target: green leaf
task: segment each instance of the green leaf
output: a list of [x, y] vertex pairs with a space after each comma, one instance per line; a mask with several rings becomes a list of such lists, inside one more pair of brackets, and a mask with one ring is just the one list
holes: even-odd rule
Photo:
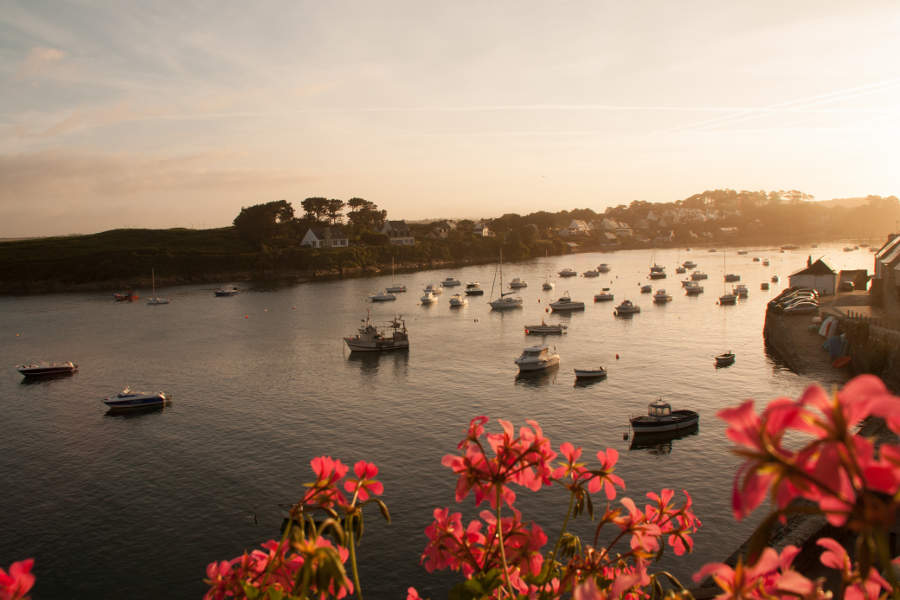
[[282, 590], [274, 588], [269, 588], [267, 591], [269, 600], [282, 600], [284, 597], [284, 593]]

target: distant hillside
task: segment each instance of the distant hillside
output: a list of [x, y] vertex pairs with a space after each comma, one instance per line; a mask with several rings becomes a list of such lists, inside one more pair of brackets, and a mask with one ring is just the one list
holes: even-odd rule
[[814, 204], [829, 208], [841, 207], [839, 208], [857, 208], [868, 205], [873, 197], [869, 195], [868, 197], [838, 198], [822, 201], [816, 201]]

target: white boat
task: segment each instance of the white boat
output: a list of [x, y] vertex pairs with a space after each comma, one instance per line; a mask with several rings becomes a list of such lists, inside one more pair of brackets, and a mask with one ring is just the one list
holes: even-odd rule
[[583, 276], [588, 278], [592, 278], [599, 277], [599, 271], [595, 270], [590, 270], [583, 272]]
[[369, 300], [373, 302], [379, 302], [392, 301], [396, 300], [396, 296], [384, 289], [383, 291], [369, 296]]
[[733, 289], [732, 293], [740, 298], [744, 299], [748, 297], [749, 291], [745, 284], [737, 284]]
[[577, 272], [576, 271], [572, 269], [567, 267], [557, 273], [561, 277], [572, 277], [577, 276]]
[[517, 308], [521, 308], [523, 304], [522, 298], [518, 296], [511, 296], [512, 292], [503, 292], [502, 265], [502, 252], [501, 250], [497, 268], [494, 279], [492, 282], [491, 296], [493, 297], [494, 285], [499, 274], [499, 296], [489, 302], [492, 310], [503, 310]]
[[699, 271], [696, 271], [692, 273], [691, 278], [693, 281], [697, 281], [707, 279], [708, 275], [704, 273]]
[[479, 296], [484, 294], [484, 290], [480, 286], [479, 282], [470, 282], [466, 284], [465, 294], [472, 296], [479, 295]]
[[240, 293], [240, 291], [235, 285], [230, 288], [219, 288], [214, 291], [214, 295], [217, 297], [229, 297], [234, 296]]
[[609, 288], [603, 288], [602, 292], [598, 294], [595, 294], [594, 299], [595, 303], [596, 302], [614, 301], [614, 294], [610, 293]]
[[635, 305], [629, 300], [625, 300], [615, 308], [615, 314], [618, 316], [626, 315], [635, 314], [640, 312], [640, 307]]
[[148, 299], [147, 304], [152, 306], [169, 304], [170, 300], [167, 298], [157, 297], [155, 290], [155, 270], [151, 269], [152, 279], [152, 296]]
[[78, 365], [70, 360], [63, 362], [35, 362], [19, 365], [16, 368], [20, 374], [27, 378], [51, 377], [65, 375], [71, 375], [78, 369]]
[[[735, 305], [738, 297], [734, 294], [730, 294], [725, 291], [725, 286], [723, 282], [723, 295], [719, 297], [719, 305]], [[726, 274], [724, 277], [724, 282], [735, 281], [739, 281], [741, 277], [730, 274]], [[723, 252], [723, 272], [726, 268], [726, 258], [727, 252]]]
[[436, 285], [429, 283], [423, 291], [427, 294], [429, 292], [435, 295], [439, 295], [442, 294], [443, 290], [440, 284]]
[[516, 277], [508, 284], [511, 289], [518, 289], [527, 287], [527, 282], [521, 280], [520, 278]]
[[436, 296], [431, 291], [427, 291], [420, 299], [421, 304], [426, 305], [433, 304], [436, 300]]
[[541, 324], [537, 325], [525, 325], [524, 330], [526, 335], [560, 335], [566, 333], [567, 326], [563, 324], [547, 324], [542, 320]]
[[170, 403], [172, 397], [164, 392], [144, 392], [134, 391], [127, 387], [114, 396], [103, 399], [105, 405], [114, 411], [121, 411], [160, 407]]
[[542, 285], [542, 289], [546, 291], [549, 291], [554, 289], [554, 284], [547, 279]]
[[384, 290], [389, 293], [400, 293], [408, 291], [404, 284], [396, 284], [394, 280], [395, 270], [394, 260], [392, 256], [392, 281], [391, 285]]
[[459, 280], [452, 277], [448, 277], [441, 283], [442, 287], [453, 287], [461, 285], [461, 283]]
[[450, 307], [456, 308], [466, 306], [468, 302], [465, 296], [457, 293], [452, 296], [449, 301]]
[[687, 260], [682, 263], [682, 266], [688, 269], [694, 269], [697, 267], [697, 263], [691, 260]]
[[555, 352], [550, 352], [549, 347], [545, 345], [537, 345], [539, 346], [526, 347], [520, 356], [514, 360], [515, 364], [519, 367], [519, 373], [528, 373], [541, 371], [553, 367], [558, 366], [560, 359], [559, 354]]
[[376, 352], [398, 350], [409, 350], [409, 339], [404, 320], [396, 316], [384, 326], [379, 328], [372, 324], [368, 315], [359, 328], [357, 335], [342, 338], [352, 352]]
[[554, 302], [550, 303], [550, 308], [555, 312], [559, 312], [584, 310], [585, 306], [584, 302], [573, 301], [567, 293]]
[[667, 277], [665, 271], [665, 267], [654, 263], [650, 268], [649, 279], [662, 279]]
[[660, 304], [664, 304], [672, 300], [672, 296], [666, 293], [665, 289], [660, 288], [654, 293], [653, 298], [654, 303]]
[[576, 380], [589, 380], [606, 378], [607, 372], [603, 367], [597, 367], [592, 369], [574, 369]]
[[651, 293], [652, 291], [652, 285], [648, 284], [646, 284], [641, 286], [640, 291], [642, 294], [645, 293]]
[[669, 404], [659, 399], [648, 405], [648, 414], [631, 418], [630, 423], [635, 434], [663, 432], [689, 428], [696, 426], [699, 420], [699, 413], [689, 410], [672, 410]]
[[597, 268], [598, 273], [606, 273], [610, 271], [610, 269], [609, 265], [605, 263], [601, 263]]

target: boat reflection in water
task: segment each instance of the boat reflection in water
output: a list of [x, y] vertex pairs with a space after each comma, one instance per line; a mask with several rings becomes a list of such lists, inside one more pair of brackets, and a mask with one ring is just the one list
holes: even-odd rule
[[515, 378], [515, 384], [530, 387], [542, 387], [556, 382], [556, 376], [560, 366], [557, 364], [538, 371], [528, 371], [518, 373]]
[[631, 443], [629, 450], [645, 450], [654, 455], [666, 455], [671, 453], [673, 448], [673, 441], [691, 436], [697, 435], [699, 431], [699, 424], [695, 424], [690, 428], [667, 432], [647, 433], [642, 433], [632, 434]]
[[409, 356], [408, 352], [394, 352], [387, 354], [376, 352], [350, 352], [345, 355], [348, 363], [358, 364], [359, 368], [361, 374], [368, 376], [378, 373], [380, 367], [389, 365], [393, 365], [395, 371], [401, 371], [405, 373], [408, 362]]

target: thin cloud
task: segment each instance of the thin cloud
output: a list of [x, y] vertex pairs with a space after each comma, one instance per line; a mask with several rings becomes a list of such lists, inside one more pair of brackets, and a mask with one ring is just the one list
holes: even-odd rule
[[65, 53], [57, 48], [45, 47], [35, 47], [30, 50], [17, 71], [17, 77], [20, 79], [26, 79], [36, 77], [44, 74], [54, 66], [65, 58]]

